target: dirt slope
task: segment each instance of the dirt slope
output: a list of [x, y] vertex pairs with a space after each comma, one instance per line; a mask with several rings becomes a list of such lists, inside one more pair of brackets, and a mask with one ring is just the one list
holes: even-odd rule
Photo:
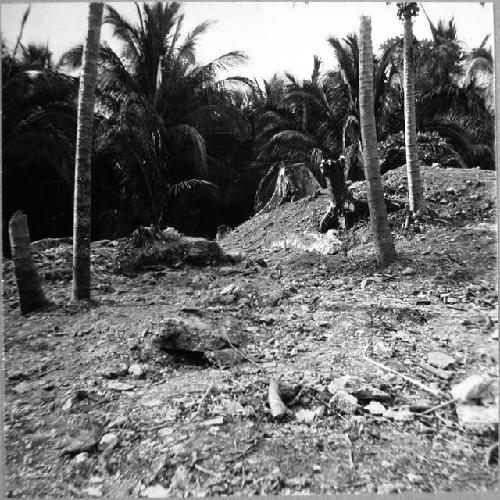
[[[449, 399], [449, 388], [472, 373], [485, 373], [498, 383], [498, 365], [496, 269], [495, 176], [489, 171], [424, 169], [426, 196], [437, 215], [423, 226], [421, 233], [404, 234], [397, 228], [401, 214], [392, 214], [399, 260], [382, 273], [376, 271], [366, 222], [358, 227], [347, 256], [302, 252], [291, 246], [270, 250], [271, 244], [288, 233], [313, 232], [327, 202], [326, 195], [285, 205], [270, 214], [258, 215], [230, 233], [223, 241], [224, 248], [264, 258], [268, 267], [248, 260], [229, 267], [155, 269], [134, 278], [112, 273], [116, 249], [114, 241], [92, 244], [94, 304], [69, 305], [71, 250], [69, 244], [39, 252], [36, 256], [47, 296], [56, 304], [52, 309], [23, 317], [19, 315], [11, 262], [4, 262], [4, 333], [6, 396], [5, 424], [8, 497], [156, 496], [327, 493], [492, 490], [497, 488], [497, 469], [484, 463], [484, 453], [494, 439], [493, 430], [464, 428], [458, 421], [454, 404], [422, 416], [412, 413], [407, 421], [370, 414], [362, 400], [354, 417], [341, 412], [331, 401], [331, 383], [346, 375], [358, 377], [370, 388], [385, 391], [390, 398], [383, 405], [401, 415], [417, 405], [431, 407]], [[187, 365], [181, 360], [148, 348], [147, 340], [155, 325], [172, 316], [208, 321], [214, 331], [237, 330], [246, 340], [237, 350], [245, 361], [227, 368]], [[290, 409], [318, 410], [313, 423], [301, 423], [294, 415], [285, 421], [273, 421], [267, 405], [267, 387], [271, 375], [302, 391]], [[453, 359], [444, 379], [423, 370], [421, 364], [434, 350]], [[365, 361], [364, 354], [440, 392], [439, 398]], [[394, 171], [385, 176], [386, 189], [398, 199], [404, 199], [404, 171]], [[83, 444], [95, 445], [74, 456], [64, 451]], [[94, 443], [95, 429], [106, 438]], [[364, 186], [352, 187], [358, 197]]]

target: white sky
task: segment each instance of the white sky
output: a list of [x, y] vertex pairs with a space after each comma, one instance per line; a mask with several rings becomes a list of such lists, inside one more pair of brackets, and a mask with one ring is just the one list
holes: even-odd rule
[[[395, 1], [390, 6], [383, 2], [341, 2], [262, 2], [182, 2], [185, 15], [184, 28], [185, 32], [204, 20], [217, 21], [200, 41], [197, 52], [199, 61], [203, 63], [232, 50], [242, 50], [251, 58], [247, 65], [234, 69], [233, 74], [268, 78], [275, 72], [286, 70], [300, 78], [309, 78], [312, 70], [313, 55], [317, 54], [323, 61], [322, 70], [333, 68], [335, 64], [333, 52], [325, 40], [329, 36], [343, 37], [358, 28], [360, 14], [369, 15], [372, 19], [372, 34], [375, 51], [388, 38], [401, 34], [402, 26], [396, 15]], [[26, 25], [22, 41], [26, 43], [33, 42], [48, 43], [56, 59], [68, 48], [82, 42], [85, 37], [88, 7], [86, 3], [61, 2], [55, 3], [32, 4], [31, 13]], [[434, 22], [454, 16], [459, 38], [470, 47], [479, 45], [486, 34], [490, 33], [493, 40], [493, 7], [491, 3], [482, 6], [476, 1], [467, 3], [437, 2], [424, 2], [424, 8]], [[1, 11], [2, 34], [9, 47], [14, 44], [27, 3], [2, 4]], [[418, 39], [432, 38], [428, 23], [422, 11], [415, 21], [414, 32]], [[132, 21], [136, 19], [135, 6], [130, 2], [113, 2], [114, 7]], [[103, 26], [102, 36], [103, 40], [111, 41], [110, 27]]]

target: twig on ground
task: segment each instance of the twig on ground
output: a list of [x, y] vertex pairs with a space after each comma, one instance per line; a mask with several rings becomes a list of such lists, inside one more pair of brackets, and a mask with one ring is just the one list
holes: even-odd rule
[[188, 419], [188, 423], [192, 422], [198, 415], [200, 412], [203, 404], [205, 400], [214, 386], [214, 382], [211, 382], [205, 393], [203, 395], [198, 407], [197, 411]]
[[450, 372], [445, 372], [447, 371], [437, 368], [436, 368], [422, 361], [419, 364], [420, 367], [425, 370], [433, 374], [442, 379], [446, 380], [450, 379], [452, 375]]
[[405, 380], [419, 387], [429, 393], [437, 397], [441, 397], [441, 392], [437, 390], [427, 386], [416, 380], [412, 378], [400, 373], [395, 370], [373, 360], [367, 356], [363, 356], [363, 359], [376, 366], [384, 370], [395, 374], [399, 376]]
[[194, 467], [195, 469], [210, 475], [217, 477], [220, 475], [217, 473], [212, 471], [205, 468], [198, 464], [195, 464]]
[[421, 413], [421, 415], [424, 415], [432, 413], [437, 410], [443, 408], [452, 404], [456, 402], [457, 400], [454, 398], [445, 402], [430, 408]]
[[260, 366], [254, 361], [248, 357], [233, 345], [229, 339], [226, 332], [222, 332], [226, 340], [230, 346], [237, 354], [245, 359], [255, 366], [259, 371], [263, 370], [261, 366]]

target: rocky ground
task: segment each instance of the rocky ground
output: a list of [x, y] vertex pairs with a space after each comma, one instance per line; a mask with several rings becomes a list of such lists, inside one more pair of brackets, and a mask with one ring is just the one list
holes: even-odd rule
[[[115, 274], [118, 241], [95, 242], [92, 248], [93, 302], [70, 304], [71, 246], [67, 243], [34, 253], [51, 308], [22, 317], [19, 312], [12, 262], [4, 260], [4, 303], [6, 492], [9, 497], [185, 496], [326, 493], [492, 490], [497, 488], [498, 466], [485, 463], [486, 450], [496, 439], [498, 426], [498, 350], [496, 266], [495, 174], [481, 170], [423, 169], [430, 217], [410, 234], [402, 231], [403, 212], [391, 214], [399, 260], [382, 272], [376, 270], [367, 222], [361, 223], [351, 233], [344, 254], [334, 236], [317, 234], [317, 225], [328, 202], [326, 194], [284, 205], [270, 213], [259, 215], [228, 234], [221, 243], [225, 250], [245, 255], [241, 263], [202, 267], [179, 265], [170, 269], [154, 266], [136, 276]], [[475, 373], [492, 380], [492, 390], [481, 397], [480, 405], [441, 404], [451, 400], [450, 388]], [[279, 379], [288, 414], [274, 420], [267, 401], [270, 378]], [[401, 168], [384, 176], [387, 195], [403, 201], [407, 185]], [[174, 323], [179, 332], [174, 340], [163, 335]], [[305, 252], [303, 247], [314, 240], [320, 252]], [[363, 197], [363, 183], [352, 186], [356, 196]], [[168, 352], [159, 348], [158, 338], [170, 343]]]

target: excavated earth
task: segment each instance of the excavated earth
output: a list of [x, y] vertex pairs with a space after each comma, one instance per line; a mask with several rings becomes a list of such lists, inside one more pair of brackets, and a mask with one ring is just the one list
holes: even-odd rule
[[[422, 415], [417, 408], [430, 408], [450, 400], [450, 388], [472, 374], [486, 374], [498, 385], [498, 348], [496, 272], [497, 239], [495, 174], [489, 171], [423, 168], [423, 172], [429, 215], [420, 226], [404, 232], [404, 211], [390, 214], [399, 260], [382, 271], [376, 269], [368, 221], [358, 223], [342, 246], [335, 235], [319, 235], [316, 228], [329, 202], [326, 193], [283, 205], [269, 213], [258, 215], [229, 233], [220, 243], [226, 251], [240, 253], [245, 259], [235, 265], [153, 267], [137, 275], [121, 276], [114, 271], [118, 241], [92, 243], [93, 302], [70, 304], [71, 246], [66, 243], [33, 252], [51, 308], [25, 316], [20, 316], [12, 262], [3, 261], [6, 489], [8, 497], [79, 497], [256, 495], [260, 494], [479, 491], [498, 489], [498, 466], [485, 463], [486, 449], [496, 440], [499, 425], [468, 426], [459, 420], [453, 403]], [[331, 402], [333, 386], [346, 375], [365, 391], [352, 415]], [[286, 402], [292, 414], [276, 421], [270, 414], [267, 391], [272, 376], [296, 396]], [[403, 168], [384, 175], [386, 196], [404, 202], [407, 184]], [[178, 351], [163, 352], [154, 341], [173, 321], [182, 331], [182, 342], [176, 337]], [[450, 361], [440, 376], [421, 367], [431, 352]], [[369, 362], [368, 358], [418, 382], [425, 388]], [[377, 397], [389, 413], [370, 412]], [[363, 198], [364, 183], [351, 186], [356, 197]], [[483, 405], [499, 404], [496, 393]], [[305, 251], [312, 240], [318, 251]], [[189, 331], [197, 331], [194, 343], [189, 340]]]

